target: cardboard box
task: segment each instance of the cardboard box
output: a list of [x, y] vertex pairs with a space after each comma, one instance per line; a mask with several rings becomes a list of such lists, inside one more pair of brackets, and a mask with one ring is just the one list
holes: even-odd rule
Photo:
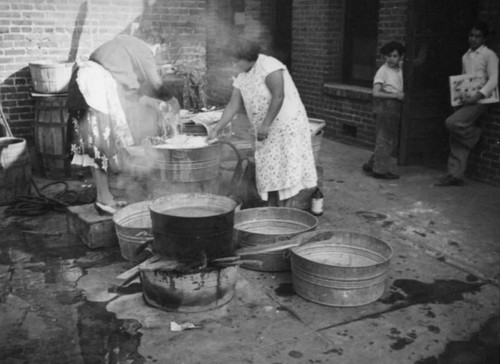
[[[449, 76], [450, 90], [450, 100], [451, 106], [459, 106], [464, 104], [464, 100], [478, 91], [483, 87], [486, 82], [482, 77], [474, 75], [468, 74], [462, 74], [464, 75]], [[497, 86], [493, 91], [490, 97], [479, 100], [478, 103], [482, 104], [486, 104], [499, 102], [499, 90]]]

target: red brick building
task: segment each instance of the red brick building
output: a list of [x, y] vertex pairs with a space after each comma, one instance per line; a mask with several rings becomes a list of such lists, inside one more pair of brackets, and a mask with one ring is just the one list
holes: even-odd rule
[[[260, 39], [269, 52], [288, 64], [310, 116], [325, 119], [327, 136], [339, 141], [371, 149], [375, 140], [372, 108], [371, 81], [375, 70], [382, 63], [377, 51], [384, 42], [395, 39], [406, 44], [405, 75], [406, 96], [398, 157], [400, 164], [425, 164], [442, 168], [447, 154], [447, 138], [443, 120], [450, 112], [447, 80], [449, 76], [460, 72], [460, 56], [466, 51], [468, 26], [477, 17], [489, 22], [492, 33], [490, 47], [500, 54], [500, 4], [494, 0], [279, 0], [162, 0], [145, 2], [137, 0], [93, 0], [81, 1], [59, 0], [0, 0], [0, 87], [2, 107], [16, 136], [24, 137], [33, 144], [34, 103], [30, 94], [31, 78], [28, 67], [30, 61], [44, 59], [59, 61], [85, 58], [94, 48], [119, 33], [128, 31], [137, 24], [151, 42], [163, 44], [158, 53], [158, 61], [191, 64], [207, 72], [209, 103], [224, 104], [230, 91], [231, 70], [220, 52], [227, 35], [239, 33]], [[472, 153], [468, 173], [471, 178], [500, 185], [500, 104], [495, 104], [482, 120], [484, 133], [481, 141]]]

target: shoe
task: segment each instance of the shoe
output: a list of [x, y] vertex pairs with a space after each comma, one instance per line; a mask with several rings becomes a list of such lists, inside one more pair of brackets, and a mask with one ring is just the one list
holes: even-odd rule
[[388, 172], [381, 174], [380, 173], [372, 172], [372, 177], [376, 178], [377, 179], [393, 180], [401, 178], [399, 176], [390, 172]]
[[447, 175], [434, 184], [436, 186], [442, 187], [453, 186], [463, 186], [464, 184], [464, 180], [457, 178], [451, 175]]
[[362, 170], [366, 173], [372, 173], [372, 167], [369, 163], [365, 163], [364, 165], [363, 163]]

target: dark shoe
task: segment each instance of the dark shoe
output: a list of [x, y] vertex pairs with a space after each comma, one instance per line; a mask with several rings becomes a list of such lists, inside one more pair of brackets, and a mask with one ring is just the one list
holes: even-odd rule
[[393, 180], [401, 178], [399, 176], [390, 172], [387, 172], [382, 174], [374, 172], [373, 171], [372, 176], [377, 179]]
[[463, 186], [464, 184], [464, 180], [460, 179], [450, 175], [447, 175], [433, 185], [441, 187], [454, 186]]
[[372, 167], [369, 163], [365, 163], [364, 165], [363, 163], [362, 170], [366, 173], [372, 173]]

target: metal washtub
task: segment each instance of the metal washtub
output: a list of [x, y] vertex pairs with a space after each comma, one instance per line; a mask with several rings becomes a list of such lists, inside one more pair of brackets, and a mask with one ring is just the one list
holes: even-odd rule
[[143, 288], [144, 298], [147, 303], [152, 306], [166, 311], [185, 312], [199, 312], [213, 309], [225, 305], [232, 299], [234, 295], [237, 278], [238, 266], [230, 266], [223, 268], [207, 268], [195, 271], [184, 273], [173, 271], [158, 269], [153, 270], [143, 269], [140, 272], [141, 281]]
[[340, 231], [317, 231], [303, 238], [300, 245], [291, 249], [291, 264], [293, 287], [297, 294], [310, 301], [330, 306], [361, 306], [378, 300], [384, 293], [385, 283], [392, 255], [392, 248], [386, 243], [381, 240], [371, 236], [359, 233]]
[[149, 157], [150, 166], [155, 170], [156, 176], [160, 181], [179, 182], [202, 182], [209, 181], [215, 178], [219, 175], [220, 158], [222, 146], [219, 142], [202, 147], [194, 148], [178, 148], [174, 149], [162, 148], [155, 146], [147, 146], [146, 151]]
[[[253, 208], [241, 210], [235, 213], [234, 228], [234, 237], [237, 245], [243, 248], [268, 245], [287, 240], [299, 234], [315, 229], [318, 223], [318, 219], [311, 214], [301, 210], [292, 208], [270, 207], [265, 207], [261, 208]], [[249, 255], [245, 258], [252, 260], [258, 260], [264, 262], [260, 266], [248, 264], [243, 264], [242, 267], [259, 271], [265, 271], [269, 272], [290, 270], [290, 261], [288, 256], [283, 249], [276, 251]]]
[[135, 203], [118, 210], [113, 216], [113, 220], [122, 256], [129, 261], [135, 261], [138, 256], [143, 249], [145, 244], [153, 239], [152, 230], [152, 226], [149, 208], [150, 201], [145, 201], [143, 202]]

